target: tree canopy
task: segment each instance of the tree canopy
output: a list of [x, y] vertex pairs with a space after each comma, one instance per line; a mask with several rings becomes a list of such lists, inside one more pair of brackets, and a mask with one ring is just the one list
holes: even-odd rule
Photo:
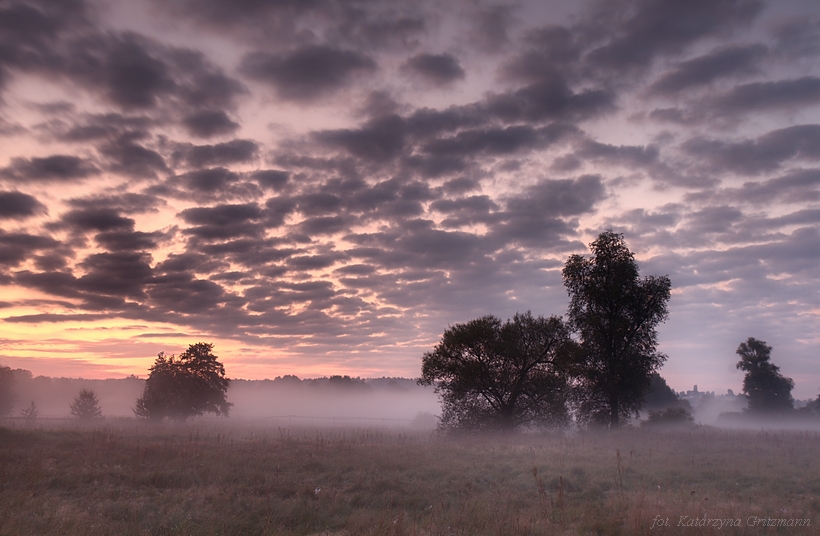
[[579, 372], [579, 417], [582, 421], [595, 422], [617, 428], [642, 407], [644, 396], [649, 391], [651, 374], [659, 368], [666, 359], [665, 355], [657, 351], [657, 337], [656, 326], [668, 317], [667, 303], [670, 297], [671, 283], [667, 276], [640, 277], [638, 266], [622, 235], [606, 230], [591, 244], [592, 258], [575, 255], [569, 257], [563, 271], [563, 281], [570, 298], [567, 316], [569, 324], [579, 337], [582, 350], [582, 362]]
[[226, 398], [229, 381], [225, 376], [224, 367], [213, 353], [213, 344], [205, 343], [197, 343], [189, 346], [187, 350], [176, 358], [173, 354], [168, 356], [161, 352], [150, 369], [150, 373], [145, 385], [143, 396], [137, 400], [134, 411], [139, 416], [157, 420], [167, 417], [181, 421], [207, 412], [227, 416], [232, 405]]
[[544, 318], [527, 312], [504, 322], [493, 316], [486, 316], [448, 328], [433, 351], [423, 355], [420, 385], [435, 385], [442, 401], [441, 427], [450, 430], [510, 430], [520, 426], [562, 426], [569, 422], [568, 408], [569, 388], [567, 369], [574, 347], [568, 328], [559, 317]]
[[740, 344], [735, 353], [742, 358], [736, 363], [737, 368], [746, 372], [743, 383], [743, 392], [749, 399], [748, 412], [753, 413], [778, 413], [790, 411], [795, 407], [791, 392], [794, 386], [793, 380], [782, 376], [779, 371], [779, 367], [770, 362], [772, 346], [767, 346], [766, 342], [750, 337]]

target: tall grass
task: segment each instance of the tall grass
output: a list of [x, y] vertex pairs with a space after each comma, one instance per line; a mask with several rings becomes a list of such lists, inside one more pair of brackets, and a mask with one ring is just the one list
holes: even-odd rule
[[[680, 516], [741, 519], [744, 526], [719, 528], [720, 534], [811, 534], [820, 524], [820, 435], [813, 432], [742, 432], [700, 428], [684, 430], [631, 430], [601, 434], [442, 437], [433, 433], [399, 429], [270, 427], [264, 423], [224, 420], [160, 426], [124, 419], [83, 426], [0, 428], [0, 534], [89, 534], [162, 535], [167, 534], [404, 535], [688, 534], [719, 530], [715, 528], [676, 527]], [[749, 516], [811, 519], [811, 527], [791, 530], [746, 525]], [[670, 526], [651, 528], [656, 517], [669, 518]]]

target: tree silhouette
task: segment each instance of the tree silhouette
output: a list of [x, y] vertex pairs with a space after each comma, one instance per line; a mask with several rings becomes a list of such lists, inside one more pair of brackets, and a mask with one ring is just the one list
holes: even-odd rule
[[206, 412], [227, 416], [232, 405], [225, 399], [229, 383], [223, 366], [212, 352], [214, 344], [202, 343], [192, 344], [180, 357], [168, 356], [161, 352], [150, 369], [150, 373], [145, 385], [143, 396], [136, 401], [135, 414], [153, 420], [160, 420], [166, 417], [179, 421], [183, 421], [190, 417], [201, 415]]
[[753, 413], [779, 413], [791, 411], [795, 406], [791, 394], [794, 384], [793, 380], [782, 376], [779, 372], [779, 367], [773, 365], [770, 361], [772, 347], [763, 342], [750, 336], [746, 341], [741, 343], [735, 352], [741, 357], [737, 364], [737, 368], [746, 372], [743, 383], [743, 391], [749, 399], [748, 412]]
[[446, 430], [511, 430], [520, 426], [562, 426], [568, 422], [569, 383], [566, 371], [574, 346], [567, 327], [559, 317], [534, 317], [528, 312], [503, 323], [495, 316], [486, 316], [448, 328], [433, 351], [424, 354], [422, 361], [422, 374], [418, 384], [434, 385], [441, 398], [443, 412], [439, 424]]
[[27, 422], [31, 422], [37, 419], [39, 415], [39, 411], [35, 404], [36, 403], [32, 400], [29, 407], [23, 409], [20, 414], [22, 418], [24, 418]]
[[582, 361], [579, 372], [578, 408], [580, 420], [602, 424], [615, 428], [625, 423], [631, 414], [637, 414], [650, 387], [650, 376], [666, 359], [665, 355], [656, 351], [657, 341], [656, 326], [667, 318], [671, 284], [669, 278], [651, 276], [640, 279], [637, 263], [625, 243], [622, 235], [606, 230], [591, 244], [592, 258], [575, 255], [570, 256], [563, 271], [563, 281], [570, 298], [567, 317], [570, 325], [580, 338]]
[[670, 388], [664, 378], [658, 372], [653, 372], [650, 376], [650, 388], [644, 398], [644, 403], [645, 409], [652, 410], [663, 410], [672, 407], [676, 407], [681, 405], [681, 401], [675, 391]]
[[15, 391], [15, 380], [14, 373], [11, 368], [3, 366], [4, 367], [0, 367], [0, 416], [5, 416], [10, 414], [17, 399]]
[[99, 418], [103, 415], [99, 406], [99, 402], [94, 391], [83, 387], [70, 405], [70, 414], [82, 420], [91, 420]]

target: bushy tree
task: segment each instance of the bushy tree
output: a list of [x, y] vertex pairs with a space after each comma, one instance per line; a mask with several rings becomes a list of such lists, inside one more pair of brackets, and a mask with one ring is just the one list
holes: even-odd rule
[[781, 413], [790, 411], [795, 407], [791, 392], [794, 386], [793, 380], [782, 376], [779, 372], [779, 368], [770, 362], [772, 348], [763, 341], [750, 337], [740, 344], [736, 352], [741, 358], [736, 364], [737, 368], [746, 372], [743, 383], [743, 392], [749, 399], [748, 412], [761, 414], [770, 413]]
[[568, 328], [559, 317], [534, 317], [528, 312], [505, 322], [493, 316], [486, 316], [448, 328], [432, 352], [425, 353], [422, 359], [422, 373], [419, 384], [434, 385], [442, 401], [442, 415], [438, 424], [448, 430], [511, 430], [521, 426], [551, 427], [564, 425], [569, 421], [567, 404], [569, 393], [567, 369], [574, 347]]
[[70, 411], [71, 415], [82, 420], [91, 420], [99, 418], [103, 415], [99, 406], [99, 402], [94, 391], [83, 387], [70, 405]]
[[226, 398], [229, 381], [225, 376], [224, 367], [213, 353], [213, 344], [203, 343], [195, 343], [177, 357], [173, 355], [167, 356], [161, 352], [150, 369], [142, 397], [138, 399], [134, 410], [136, 415], [154, 420], [160, 420], [166, 417], [179, 421], [208, 412], [228, 416], [231, 405]]
[[673, 389], [670, 388], [664, 378], [658, 372], [653, 372], [650, 376], [650, 388], [644, 398], [644, 407], [648, 410], [661, 410], [681, 405], [681, 401]]
[[563, 280], [570, 298], [567, 317], [570, 325], [580, 339], [582, 358], [578, 380], [578, 407], [580, 420], [618, 427], [639, 411], [651, 384], [651, 374], [661, 366], [667, 357], [656, 350], [657, 338], [656, 326], [668, 317], [667, 304], [670, 297], [671, 282], [667, 276], [640, 277], [637, 263], [625, 243], [623, 235], [606, 230], [591, 244], [592, 258], [574, 254], [567, 260], [563, 273]]
[[13, 408], [17, 398], [15, 390], [15, 381], [14, 372], [8, 367], [2, 366], [4, 367], [0, 367], [0, 416], [6, 416], [10, 414]]

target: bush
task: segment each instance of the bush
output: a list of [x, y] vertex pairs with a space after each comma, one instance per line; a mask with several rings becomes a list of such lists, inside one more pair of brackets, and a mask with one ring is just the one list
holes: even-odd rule
[[650, 411], [648, 419], [640, 424], [643, 426], [672, 425], [685, 425], [693, 423], [694, 419], [687, 409], [683, 407], [673, 407], [662, 411]]

